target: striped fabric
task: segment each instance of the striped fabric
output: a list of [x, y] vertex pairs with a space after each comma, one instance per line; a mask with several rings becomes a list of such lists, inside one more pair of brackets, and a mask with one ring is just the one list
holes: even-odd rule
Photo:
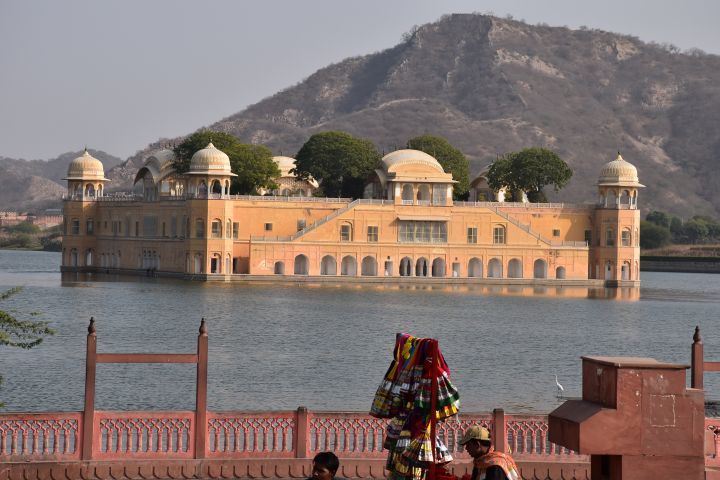
[[[432, 416], [441, 421], [458, 413], [459, 409], [459, 393], [450, 380], [450, 371], [440, 350], [435, 359], [430, 355], [431, 339], [417, 338], [401, 332], [397, 336], [393, 353], [393, 360], [374, 397], [370, 413], [377, 418], [390, 418], [387, 428], [384, 446], [388, 451], [387, 469], [391, 472], [390, 478], [401, 480], [425, 480], [430, 464], [444, 464], [451, 461], [452, 457], [444, 444], [436, 437], [436, 449], [433, 453], [430, 429]], [[432, 379], [433, 372], [437, 372], [436, 410], [431, 413]]]

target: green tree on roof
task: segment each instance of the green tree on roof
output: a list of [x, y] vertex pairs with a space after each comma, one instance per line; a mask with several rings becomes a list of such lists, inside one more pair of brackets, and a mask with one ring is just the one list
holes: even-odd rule
[[456, 200], [467, 198], [469, 191], [469, 163], [466, 157], [461, 151], [450, 144], [445, 138], [432, 135], [422, 135], [408, 140], [407, 144], [407, 148], [422, 151], [434, 157], [447, 173], [451, 173], [454, 180], [458, 182], [453, 187], [453, 195]]
[[518, 152], [512, 152], [500, 157], [492, 164], [488, 173], [488, 185], [496, 191], [505, 188], [512, 192], [526, 192], [529, 201], [534, 203], [547, 201], [542, 188], [548, 185], [554, 185], [555, 192], [564, 187], [572, 177], [573, 171], [555, 152], [544, 148], [534, 147], [524, 149]]
[[176, 159], [173, 164], [177, 173], [186, 173], [190, 167], [190, 161], [194, 153], [204, 148], [211, 142], [218, 149], [227, 154], [230, 160], [231, 171], [238, 176], [232, 178], [231, 188], [231, 194], [250, 194], [255, 193], [262, 188], [269, 190], [277, 188], [275, 181], [280, 175], [280, 171], [272, 159], [273, 155], [270, 149], [262, 145], [244, 144], [236, 137], [228, 133], [205, 130], [201, 130], [190, 135], [174, 149]]

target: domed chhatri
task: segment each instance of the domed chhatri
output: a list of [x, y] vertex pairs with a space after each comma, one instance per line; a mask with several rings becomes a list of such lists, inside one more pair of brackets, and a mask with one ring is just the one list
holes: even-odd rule
[[206, 147], [196, 152], [192, 155], [188, 174], [193, 175], [200, 175], [217, 174], [235, 176], [231, 171], [230, 161], [228, 155], [218, 149], [210, 142]]
[[598, 182], [598, 186], [622, 186], [645, 187], [639, 183], [637, 171], [636, 167], [623, 159], [618, 151], [617, 159], [609, 162], [602, 168]]
[[86, 148], [83, 154], [75, 159], [69, 164], [67, 174], [65, 180], [98, 180], [105, 181], [109, 180], [104, 175], [104, 168], [102, 162], [90, 155]]
[[445, 173], [442, 167], [436, 159], [427, 153], [418, 150], [408, 149], [404, 149], [400, 150], [394, 151], [382, 157], [382, 162], [387, 172], [393, 171], [398, 165], [426, 165], [431, 167], [441, 173]]

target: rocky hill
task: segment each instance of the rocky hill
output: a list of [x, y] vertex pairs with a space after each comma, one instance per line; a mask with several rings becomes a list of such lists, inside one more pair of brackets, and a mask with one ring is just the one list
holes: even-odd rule
[[[720, 217], [720, 196], [713, 191], [720, 178], [720, 135], [720, 57], [696, 51], [681, 53], [675, 47], [643, 43], [635, 37], [594, 30], [572, 30], [562, 27], [532, 26], [521, 22], [474, 14], [450, 15], [406, 34], [402, 43], [381, 52], [348, 59], [321, 69], [303, 81], [208, 127], [229, 132], [248, 142], [265, 144], [278, 154], [293, 155], [313, 132], [338, 129], [369, 139], [386, 152], [401, 146], [411, 137], [425, 133], [443, 135], [468, 155], [474, 173], [501, 154], [529, 146], [545, 146], [556, 150], [575, 170], [574, 178], [563, 191], [550, 198], [581, 202], [595, 200], [595, 183], [601, 166], [621, 151], [625, 159], [638, 166], [641, 182], [648, 186], [641, 194], [642, 209], [659, 209], [680, 215], [705, 214]], [[113, 188], [126, 187], [148, 151], [170, 141], [162, 140], [141, 151], [113, 170], [106, 166]]]
[[304, 81], [209, 127], [233, 133], [246, 141], [266, 144], [277, 152], [295, 153], [312, 132], [339, 129], [370, 139], [386, 151], [402, 146], [410, 137], [427, 132], [444, 136], [467, 154], [475, 171], [495, 159], [495, 155], [529, 146], [545, 146], [556, 150], [575, 169], [575, 176], [566, 189], [550, 198], [584, 202], [595, 198], [594, 184], [602, 164], [615, 158], [617, 150], [638, 167], [641, 181], [649, 187], [642, 193], [642, 208], [659, 209], [679, 214], [700, 213], [720, 216], [720, 196], [714, 193], [719, 180], [720, 138], [720, 57], [699, 52], [680, 53], [674, 47], [643, 43], [634, 37], [599, 31], [528, 25], [520, 22], [481, 15], [451, 15], [406, 34], [406, 41], [390, 49], [363, 57], [351, 58], [319, 70]]
[[[46, 208], [57, 208], [61, 206], [61, 197], [66, 191], [66, 183], [62, 179], [67, 173], [67, 168], [71, 161], [81, 155], [81, 152], [68, 152], [48, 161], [40, 160], [33, 160], [29, 161], [4, 157], [0, 157], [0, 176], [2, 183], [0, 190], [0, 209], [31, 211], [40, 211]], [[102, 151], [89, 150], [91, 154], [102, 161], [105, 167], [106, 171], [121, 163], [121, 159], [108, 154]]]

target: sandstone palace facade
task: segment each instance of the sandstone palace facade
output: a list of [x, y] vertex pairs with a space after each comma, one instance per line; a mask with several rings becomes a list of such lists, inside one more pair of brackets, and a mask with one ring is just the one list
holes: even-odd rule
[[635, 167], [619, 156], [602, 167], [597, 184], [597, 200], [591, 204], [519, 203], [484, 201], [494, 197], [480, 176], [472, 182], [471, 201], [452, 201], [453, 179], [432, 156], [416, 150], [399, 150], [386, 155], [365, 189], [365, 198], [356, 200], [312, 197], [317, 182], [296, 179], [290, 172], [293, 160], [287, 157], [275, 157], [283, 176], [277, 181], [281, 188], [264, 196], [230, 195], [231, 170], [228, 156], [210, 144], [192, 157], [189, 173], [181, 175], [173, 171], [173, 151], [162, 150], [149, 157], [136, 176], [133, 194], [105, 195], [106, 182], [102, 163], [86, 152], [70, 164], [67, 177], [68, 191], [64, 204], [63, 271], [76, 271], [163, 275], [210, 280], [259, 279], [327, 276], [383, 279], [438, 277], [470, 282], [536, 282], [581, 283], [631, 286], [639, 284], [639, 211], [636, 204], [640, 185]]

